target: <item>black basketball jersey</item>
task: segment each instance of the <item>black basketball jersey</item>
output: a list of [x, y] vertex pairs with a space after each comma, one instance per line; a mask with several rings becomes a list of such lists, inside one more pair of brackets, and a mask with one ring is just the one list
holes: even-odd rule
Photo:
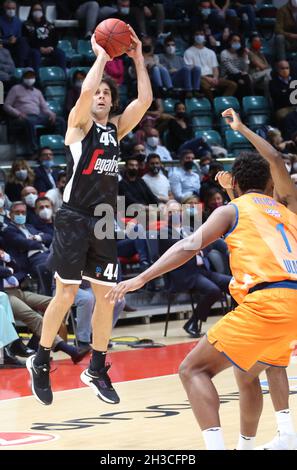
[[95, 207], [100, 204], [110, 204], [115, 210], [117, 201], [118, 187], [118, 162], [119, 146], [117, 138], [117, 127], [112, 123], [108, 122], [106, 126], [93, 122], [91, 129], [82, 141], [66, 146], [67, 175], [66, 184], [63, 196], [63, 201], [72, 208], [88, 214], [93, 215]]

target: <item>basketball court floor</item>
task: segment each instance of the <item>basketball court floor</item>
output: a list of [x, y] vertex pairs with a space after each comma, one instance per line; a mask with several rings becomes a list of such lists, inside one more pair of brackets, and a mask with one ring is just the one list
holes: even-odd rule
[[[112, 362], [111, 377], [121, 398], [121, 403], [117, 405], [109, 405], [98, 399], [79, 379], [80, 374], [88, 365], [89, 359], [88, 355], [78, 366], [60, 356], [55, 356], [52, 366], [51, 378], [54, 392], [54, 403], [50, 406], [43, 406], [31, 397], [27, 369], [9, 369], [0, 371], [0, 449], [21, 450], [69, 450], [73, 449], [82, 450], [90, 449], [99, 450], [169, 450], [173, 449], [186, 450], [196, 450], [205, 449], [201, 433], [195, 421], [177, 373], [179, 364], [185, 356], [195, 345], [196, 341], [187, 337], [182, 328], [184, 321], [171, 321], [169, 327], [168, 338], [162, 337], [164, 323], [118, 327], [114, 332], [115, 336], [132, 335], [142, 338], [150, 338], [165, 345], [165, 347], [145, 349], [134, 349], [122, 346], [116, 346], [108, 353], [108, 362]], [[239, 430], [238, 392], [231, 368], [214, 379], [221, 399], [221, 420], [227, 448], [235, 449]], [[264, 375], [261, 377], [264, 396], [264, 409], [259, 428], [256, 445], [259, 446], [274, 437], [276, 428], [273, 410]], [[291, 392], [290, 403], [297, 429], [297, 369], [294, 357], [288, 371]], [[205, 332], [218, 318], [212, 316], [204, 326]]]

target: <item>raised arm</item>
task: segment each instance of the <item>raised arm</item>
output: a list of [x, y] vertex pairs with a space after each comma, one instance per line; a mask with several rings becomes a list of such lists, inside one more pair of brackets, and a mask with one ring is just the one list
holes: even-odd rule
[[80, 96], [70, 113], [68, 120], [68, 127], [65, 139], [66, 146], [76, 141], [82, 140], [89, 130], [92, 122], [91, 115], [91, 109], [94, 96], [102, 79], [104, 69], [107, 61], [111, 60], [109, 56], [103, 48], [96, 43], [94, 34], [91, 39], [92, 47], [96, 56], [96, 60], [87, 75], [83, 83]]
[[133, 29], [129, 26], [133, 43], [133, 47], [126, 54], [133, 59], [135, 66], [137, 78], [138, 95], [137, 98], [130, 103], [122, 114], [111, 119], [111, 121], [115, 123], [118, 129], [118, 138], [120, 140], [132, 130], [134, 129], [151, 105], [153, 96], [150, 79], [149, 78], [142, 53], [142, 46], [141, 42], [135, 33]]
[[193, 257], [199, 251], [222, 236], [235, 224], [236, 214], [235, 208], [231, 205], [227, 205], [219, 208], [214, 211], [203, 225], [193, 234], [186, 238], [181, 240], [168, 249], [151, 267], [137, 277], [120, 283], [105, 296], [113, 302], [122, 299], [125, 294], [130, 291], [135, 291], [151, 280], [177, 268], [185, 263]]
[[281, 201], [286, 201], [287, 207], [295, 213], [297, 213], [297, 189], [287, 170], [281, 154], [268, 142], [243, 124], [238, 115], [231, 107], [222, 113], [222, 115], [226, 120], [232, 129], [238, 131], [248, 139], [264, 159], [267, 160], [270, 166], [271, 175], [275, 186], [275, 189]]

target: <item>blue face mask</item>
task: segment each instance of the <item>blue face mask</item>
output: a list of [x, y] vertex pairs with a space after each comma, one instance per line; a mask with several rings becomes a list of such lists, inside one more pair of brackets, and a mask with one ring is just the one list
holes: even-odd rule
[[211, 13], [211, 9], [209, 8], [204, 8], [201, 10], [202, 14], [202, 15], [207, 16], [209, 16]]
[[194, 39], [196, 44], [204, 44], [205, 40], [205, 36], [203, 35], [195, 35]]
[[241, 48], [241, 44], [239, 42], [235, 42], [231, 44], [232, 49], [237, 50], [239, 50]]
[[42, 161], [42, 166], [47, 169], [51, 169], [54, 165], [54, 162], [51, 160], [44, 160], [46, 161]]
[[15, 215], [14, 218], [14, 222], [18, 225], [24, 225], [26, 222], [26, 215], [19, 214], [21, 215]]

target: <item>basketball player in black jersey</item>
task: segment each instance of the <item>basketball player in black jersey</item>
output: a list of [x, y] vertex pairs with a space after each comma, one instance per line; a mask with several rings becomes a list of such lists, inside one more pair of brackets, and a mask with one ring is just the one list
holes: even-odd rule
[[103, 78], [104, 67], [107, 61], [111, 60], [105, 50], [97, 44], [93, 35], [91, 42], [96, 59], [83, 84], [80, 96], [69, 117], [65, 143], [67, 150], [67, 181], [63, 197], [63, 206], [57, 214], [55, 222], [55, 234], [53, 244], [53, 265], [56, 281], [56, 293], [44, 316], [42, 335], [37, 354], [28, 358], [27, 365], [32, 381], [32, 392], [41, 403], [48, 405], [52, 403], [53, 397], [49, 377], [50, 348], [64, 316], [72, 305], [82, 279], [90, 281], [96, 300], [92, 321], [93, 337], [93, 351], [89, 368], [81, 374], [82, 381], [93, 389], [98, 397], [108, 403], [116, 403], [120, 401], [107, 373], [110, 366], [105, 364], [105, 358], [112, 327], [113, 305], [105, 298], [105, 294], [116, 284], [117, 270], [116, 241], [112, 239], [96, 239], [94, 232], [95, 226], [99, 219], [94, 208], [100, 204], [108, 204], [115, 210], [118, 188], [118, 153], [119, 141], [136, 126], [152, 103], [152, 90], [142, 54], [141, 43], [132, 28], [130, 29], [133, 46], [127, 54], [133, 59], [136, 68], [138, 87], [138, 97], [130, 103], [122, 114], [109, 118], [117, 100], [117, 90], [110, 79]]

